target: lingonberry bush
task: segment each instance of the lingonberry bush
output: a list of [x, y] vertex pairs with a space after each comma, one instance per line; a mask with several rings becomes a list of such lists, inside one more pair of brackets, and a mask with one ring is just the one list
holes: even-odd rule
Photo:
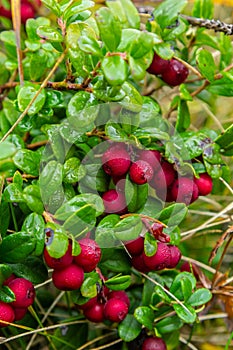
[[220, 326], [225, 349], [230, 348], [233, 291], [229, 251], [232, 238], [231, 213], [233, 208], [231, 184], [233, 145], [232, 109], [226, 107], [232, 103], [232, 46], [230, 37], [232, 26], [212, 19], [214, 8], [211, 0], [195, 0], [192, 6], [187, 6], [187, 0], [166, 0], [144, 12], [129, 0], [115, 0], [97, 4], [89, 0], [50, 0], [36, 1], [2, 0], [0, 8], [1, 29], [0, 76], [0, 314], [1, 347], [15, 349], [114, 349], [128, 350], [181, 349], [183, 345], [192, 349], [204, 342], [205, 324], [207, 319], [209, 342]]

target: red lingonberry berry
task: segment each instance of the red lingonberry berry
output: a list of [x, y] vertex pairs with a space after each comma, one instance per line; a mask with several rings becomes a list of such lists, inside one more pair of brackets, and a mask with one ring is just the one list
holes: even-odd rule
[[182, 177], [174, 181], [171, 191], [174, 201], [188, 205], [198, 199], [198, 188], [197, 186], [192, 179], [186, 177]]
[[193, 274], [197, 280], [199, 280], [199, 276], [200, 272], [199, 268], [193, 263], [186, 261], [188, 262], [185, 262], [181, 265], [180, 270], [182, 272], [189, 272]]
[[13, 320], [18, 321], [24, 318], [27, 312], [28, 308], [14, 308], [15, 319]]
[[60, 270], [54, 270], [52, 274], [52, 279], [54, 284], [57, 289], [68, 291], [71, 290], [75, 290], [80, 288], [83, 282], [84, 278], [84, 272], [82, 268], [73, 263], [68, 266]]
[[136, 270], [137, 270], [141, 272], [146, 273], [152, 270], [147, 266], [146, 265], [143, 258], [143, 253], [139, 255], [132, 256], [132, 261], [131, 259], [132, 265]]
[[168, 245], [168, 246], [170, 250], [170, 261], [167, 265], [167, 268], [175, 268], [179, 262], [181, 258], [181, 253], [178, 247], [174, 245]]
[[117, 144], [112, 146], [106, 151], [105, 152], [102, 157], [102, 162], [104, 171], [109, 175], [114, 176], [121, 176], [127, 173], [131, 163], [130, 156], [126, 149], [126, 146], [123, 144]]
[[167, 83], [168, 85], [175, 86], [179, 85], [185, 81], [189, 73], [189, 72], [186, 66], [181, 62], [175, 59], [170, 59], [168, 65], [162, 74], [162, 77], [163, 81]]
[[167, 69], [169, 62], [168, 60], [165, 60], [155, 53], [154, 54], [152, 62], [147, 70], [150, 74], [157, 75], [161, 74]]
[[80, 309], [84, 311], [85, 310], [90, 308], [97, 303], [97, 297], [92, 297], [94, 298], [91, 298], [86, 302], [82, 304], [78, 304], [76, 305], [78, 309]]
[[67, 250], [63, 256], [59, 258], [55, 258], [50, 256], [48, 250], [47, 252], [46, 246], [43, 253], [45, 262], [46, 262], [47, 266], [54, 269], [61, 269], [71, 264], [73, 260], [72, 251], [72, 244], [69, 244]]
[[84, 310], [84, 315], [89, 321], [97, 323], [103, 322], [105, 318], [104, 313], [104, 304], [98, 301], [97, 300], [94, 304]]
[[167, 348], [165, 343], [162, 338], [156, 337], [149, 337], [145, 339], [142, 345], [142, 350], [166, 350]]
[[[9, 303], [7, 303], [0, 301], [0, 320], [3, 321], [10, 322], [10, 323], [14, 321], [15, 317], [14, 311], [12, 307]], [[0, 322], [0, 327], [6, 327], [7, 325], [6, 323]]]
[[23, 24], [24, 22], [24, 25], [29, 18], [34, 18], [35, 16], [35, 12], [33, 7], [29, 4], [21, 4], [21, 9], [20, 7], [21, 13], [21, 20]]
[[144, 238], [140, 236], [139, 237], [133, 240], [126, 242], [125, 241], [125, 246], [127, 250], [132, 256], [141, 254], [143, 252], [144, 246]]
[[199, 195], [204, 196], [209, 195], [207, 194], [211, 193], [213, 186], [213, 181], [210, 175], [206, 173], [202, 173], [198, 175], [201, 177], [197, 178], [194, 178], [194, 181], [198, 188], [199, 194]]
[[145, 150], [137, 150], [136, 154], [136, 158], [139, 160], [141, 160], [145, 161], [150, 164], [151, 168], [152, 166], [153, 172], [154, 172], [158, 171], [161, 165], [160, 163], [161, 159], [161, 155], [159, 151], [155, 150], [147, 150], [143, 149]]
[[125, 318], [128, 313], [128, 307], [126, 303], [122, 300], [117, 298], [110, 298], [106, 303], [104, 307], [104, 315], [106, 319], [111, 321], [114, 322], [120, 322]]
[[127, 212], [127, 209], [126, 202], [124, 194], [113, 189], [105, 192], [102, 196], [102, 197], [104, 204], [105, 209], [105, 213], [109, 213], [122, 214]]
[[160, 270], [166, 268], [168, 264], [169, 266], [170, 260], [170, 250], [167, 244], [160, 242], [158, 242], [157, 246], [157, 250], [155, 254], [152, 256], [147, 256], [145, 253], [145, 252], [142, 254], [145, 265], [151, 270]]
[[118, 299], [119, 299], [125, 302], [129, 309], [130, 305], [130, 301], [129, 298], [127, 294], [124, 290], [118, 290], [116, 291], [111, 291], [108, 295], [108, 300], [113, 298]]
[[131, 165], [129, 170], [129, 174], [132, 181], [137, 184], [140, 185], [144, 184], [148, 182], [152, 179], [154, 173], [152, 168], [148, 162], [142, 160], [138, 160]]
[[35, 290], [33, 284], [28, 280], [24, 278], [16, 278], [11, 281], [8, 285], [9, 288], [14, 292], [15, 296], [15, 301], [14, 301], [10, 304], [14, 307], [22, 308], [26, 308], [33, 304], [35, 297]]
[[101, 257], [101, 250], [98, 244], [93, 240], [89, 238], [84, 238], [78, 241], [81, 248], [81, 250], [80, 254], [74, 257], [74, 259], [75, 263], [82, 267], [84, 271], [85, 272], [89, 272], [93, 271], [99, 262]]

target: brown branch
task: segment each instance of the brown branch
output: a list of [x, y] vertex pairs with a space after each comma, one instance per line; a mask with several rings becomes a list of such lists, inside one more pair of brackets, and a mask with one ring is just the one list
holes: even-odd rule
[[219, 20], [218, 20], [210, 19], [212, 20], [199, 18], [189, 16], [182, 14], [179, 15], [186, 20], [193, 26], [203, 27], [207, 29], [211, 29], [215, 31], [216, 32], [222, 32], [227, 35], [232, 35], [233, 33], [233, 25], [222, 22]]
[[42, 140], [44, 141], [40, 141], [30, 144], [27, 145], [27, 149], [32, 149], [37, 148], [41, 146], [46, 145], [48, 142], [48, 140]]
[[52, 88], [56, 90], [84, 90], [88, 92], [93, 92], [93, 89], [89, 87], [85, 87], [84, 84], [70, 83], [72, 82], [66, 81], [58, 82], [54, 82], [48, 81], [47, 86], [48, 88]]

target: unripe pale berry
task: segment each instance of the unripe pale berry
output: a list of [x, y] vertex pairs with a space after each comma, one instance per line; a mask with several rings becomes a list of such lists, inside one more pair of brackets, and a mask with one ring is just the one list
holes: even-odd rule
[[171, 191], [174, 201], [188, 205], [198, 199], [198, 188], [197, 186], [192, 179], [186, 177], [182, 177], [174, 181]]
[[201, 177], [197, 178], [194, 178], [194, 181], [198, 188], [199, 194], [200, 195], [205, 196], [212, 192], [213, 185], [213, 181], [210, 175], [206, 173], [202, 173], [198, 175]]
[[84, 238], [78, 241], [81, 248], [81, 250], [80, 254], [74, 257], [74, 259], [75, 263], [82, 267], [84, 271], [85, 272], [89, 272], [93, 271], [99, 262], [101, 257], [101, 250], [99, 246], [94, 240], [88, 238]]
[[162, 338], [156, 337], [149, 337], [145, 339], [142, 345], [142, 350], [166, 350], [167, 348], [165, 343]]
[[50, 256], [46, 248], [46, 246], [43, 253], [45, 262], [46, 262], [47, 266], [54, 269], [61, 269], [71, 264], [73, 260], [72, 251], [72, 246], [73, 245], [69, 244], [66, 253], [60, 258], [55, 258]]
[[139, 185], [140, 185], [144, 184], [148, 182], [152, 179], [154, 173], [152, 168], [149, 163], [143, 160], [138, 160], [131, 165], [129, 171], [130, 177], [132, 181], [133, 182]]
[[84, 272], [82, 268], [73, 263], [68, 266], [60, 270], [54, 270], [52, 274], [52, 279], [55, 286], [58, 289], [66, 291], [79, 289], [81, 286], [83, 282], [84, 278]]
[[124, 194], [113, 189], [105, 192], [102, 197], [104, 204], [105, 209], [105, 213], [109, 213], [122, 214], [127, 212], [127, 209], [126, 202]]
[[163, 81], [167, 83], [168, 85], [175, 86], [179, 85], [185, 81], [189, 73], [189, 72], [186, 66], [181, 62], [173, 58], [174, 59], [169, 60], [169, 64], [168, 65], [162, 74], [162, 77]]
[[[14, 321], [15, 317], [14, 311], [12, 307], [9, 303], [5, 303], [1, 301], [0, 302], [0, 320], [12, 323]], [[0, 327], [5, 327], [8, 325], [1, 322], [0, 323]]]
[[126, 303], [122, 300], [117, 298], [110, 298], [106, 303], [104, 307], [104, 315], [106, 319], [111, 321], [114, 322], [121, 322], [126, 316], [128, 312], [128, 307]]
[[151, 64], [147, 70], [150, 74], [157, 75], [161, 74], [167, 69], [169, 62], [168, 60], [165, 60], [155, 53], [154, 54], [153, 59]]
[[106, 173], [111, 176], [121, 176], [127, 173], [128, 170], [130, 166], [131, 162], [129, 153], [128, 153], [124, 144], [117, 144], [112, 146], [103, 154], [102, 159], [103, 168]]
[[10, 304], [14, 307], [22, 308], [26, 308], [33, 304], [35, 297], [35, 290], [33, 284], [28, 280], [24, 278], [16, 278], [11, 281], [8, 285], [9, 288], [14, 292], [15, 296], [15, 301], [14, 301]]

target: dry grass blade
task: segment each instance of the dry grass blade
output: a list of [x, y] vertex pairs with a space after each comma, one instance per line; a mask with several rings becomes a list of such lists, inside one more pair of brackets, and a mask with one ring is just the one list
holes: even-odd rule
[[22, 61], [21, 39], [21, 33], [20, 35], [21, 25], [21, 13], [20, 9], [21, 5], [21, 1], [19, 0], [11, 0], [12, 16], [13, 27], [15, 32], [16, 38], [16, 47], [17, 53], [18, 67], [18, 71], [19, 75], [20, 85], [23, 85], [24, 81], [24, 77]]
[[209, 260], [208, 260], [210, 264], [211, 264], [217, 253], [219, 248], [220, 248], [229, 236], [229, 235], [233, 233], [233, 226], [232, 226], [228, 228], [222, 235], [218, 240], [216, 243], [215, 247], [212, 249]]

